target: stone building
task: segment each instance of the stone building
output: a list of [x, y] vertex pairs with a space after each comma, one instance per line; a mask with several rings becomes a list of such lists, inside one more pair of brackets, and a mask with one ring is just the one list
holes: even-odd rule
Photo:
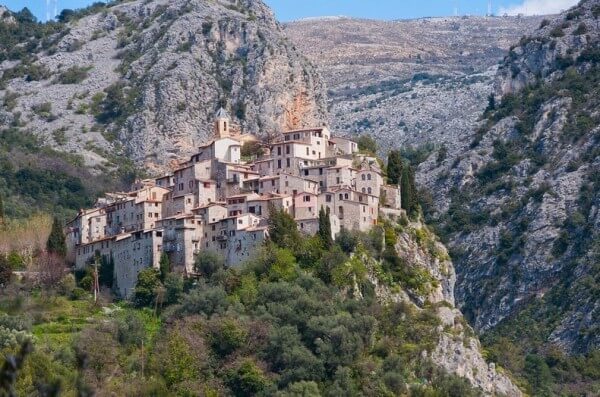
[[84, 268], [98, 254], [114, 261], [115, 290], [124, 297], [131, 296], [140, 270], [150, 267], [158, 267], [161, 255], [167, 255], [174, 270], [189, 275], [195, 274], [194, 262], [202, 252], [212, 251], [222, 256], [228, 266], [239, 266], [250, 260], [268, 238], [267, 224], [271, 207], [282, 209], [294, 218], [301, 232], [310, 235], [318, 232], [320, 208], [329, 208], [332, 237], [336, 237], [342, 228], [367, 232], [378, 223], [379, 215], [392, 216], [400, 212], [400, 189], [396, 186], [387, 186], [377, 159], [359, 154], [356, 142], [349, 139], [333, 137], [326, 127], [283, 132], [272, 144], [264, 143], [265, 153], [246, 162], [242, 161], [241, 150], [244, 143], [257, 141], [254, 136], [240, 134], [238, 128], [232, 125], [226, 112], [221, 108], [215, 118], [214, 139], [168, 174], [156, 178], [137, 182], [132, 192], [111, 195], [104, 201], [99, 200], [95, 209], [83, 210], [67, 226], [68, 246], [77, 268]]

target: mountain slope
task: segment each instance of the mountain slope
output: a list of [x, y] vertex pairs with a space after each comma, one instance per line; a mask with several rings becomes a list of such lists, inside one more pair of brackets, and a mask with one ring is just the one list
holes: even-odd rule
[[380, 21], [343, 18], [323, 21], [313, 20], [294, 22], [285, 25], [285, 30], [291, 39], [319, 68], [328, 86], [333, 129], [346, 134], [368, 133], [381, 142], [380, 147], [419, 146], [428, 144], [436, 146], [446, 145], [449, 150], [460, 145], [461, 137], [469, 134], [486, 105], [488, 96], [493, 89], [495, 68], [510, 46], [523, 34], [534, 30], [540, 24], [541, 17], [511, 17], [495, 18], [473, 17], [447, 17], [397, 21]]
[[20, 129], [31, 129], [48, 144], [66, 151], [83, 155], [86, 163], [92, 166], [111, 166], [118, 162], [118, 156], [124, 154], [139, 164], [159, 167], [186, 155], [211, 135], [213, 113], [223, 104], [245, 132], [264, 133], [279, 129], [321, 124], [327, 117], [321, 80], [311, 65], [286, 40], [271, 11], [259, 0], [232, 1], [178, 0], [116, 2], [109, 6], [98, 6], [63, 17], [68, 21], [60, 26], [60, 32], [30, 46], [35, 53], [18, 61], [6, 60], [0, 67], [3, 72], [1, 97], [11, 99], [9, 108], [3, 107], [3, 118], [12, 121], [19, 115]]

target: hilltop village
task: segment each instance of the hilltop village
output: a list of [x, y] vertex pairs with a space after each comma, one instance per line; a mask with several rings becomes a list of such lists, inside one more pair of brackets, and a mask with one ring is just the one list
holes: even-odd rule
[[[214, 125], [214, 139], [198, 149], [197, 153], [170, 173], [159, 178], [135, 182], [131, 192], [108, 194], [97, 201], [94, 208], [82, 210], [66, 225], [67, 245], [70, 259], [77, 269], [83, 269], [99, 256], [110, 258], [114, 264], [115, 291], [124, 298], [131, 297], [140, 271], [148, 267], [158, 268], [161, 255], [166, 253], [173, 269], [193, 276], [195, 257], [203, 251], [212, 251], [222, 256], [228, 266], [239, 266], [249, 259], [268, 237], [269, 208], [282, 210], [293, 216], [301, 232], [308, 234], [318, 233], [320, 208], [327, 209], [333, 239], [341, 229], [367, 231], [377, 224], [379, 216], [398, 216], [401, 211], [400, 187], [385, 184], [380, 165], [375, 157], [359, 154], [357, 143], [347, 138], [333, 137], [326, 127], [289, 131], [284, 132], [268, 143], [259, 141], [254, 135], [240, 133], [222, 108], [216, 115]], [[241, 157], [244, 144], [260, 148], [252, 157]]]

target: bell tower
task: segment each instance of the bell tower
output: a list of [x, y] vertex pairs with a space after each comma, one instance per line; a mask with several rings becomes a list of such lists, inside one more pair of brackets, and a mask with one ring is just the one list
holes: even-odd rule
[[215, 123], [214, 127], [215, 137], [219, 139], [225, 138], [230, 136], [230, 125], [231, 121], [229, 115], [226, 110], [221, 107], [218, 111], [215, 116]]

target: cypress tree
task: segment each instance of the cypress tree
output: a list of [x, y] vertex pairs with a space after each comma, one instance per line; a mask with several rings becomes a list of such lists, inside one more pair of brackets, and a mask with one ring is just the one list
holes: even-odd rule
[[162, 252], [159, 263], [160, 273], [160, 277], [161, 281], [165, 281], [166, 277], [171, 271], [171, 267], [169, 258], [167, 254]]
[[413, 214], [417, 212], [418, 206], [418, 199], [415, 182], [414, 173], [413, 169], [408, 165], [403, 168], [401, 180], [401, 202], [402, 208], [406, 210], [408, 214]]
[[388, 183], [394, 185], [398, 185], [400, 182], [403, 166], [401, 154], [398, 150], [393, 150], [389, 152], [388, 159], [387, 171]]
[[64, 257], [66, 256], [66, 249], [65, 234], [64, 236], [62, 225], [59, 219], [56, 216], [53, 221], [51, 232], [48, 239], [46, 247], [47, 251], [54, 254]]
[[319, 226], [318, 235], [323, 244], [324, 249], [330, 249], [333, 244], [331, 233], [330, 212], [330, 208], [325, 209], [324, 207], [321, 207], [319, 214]]

